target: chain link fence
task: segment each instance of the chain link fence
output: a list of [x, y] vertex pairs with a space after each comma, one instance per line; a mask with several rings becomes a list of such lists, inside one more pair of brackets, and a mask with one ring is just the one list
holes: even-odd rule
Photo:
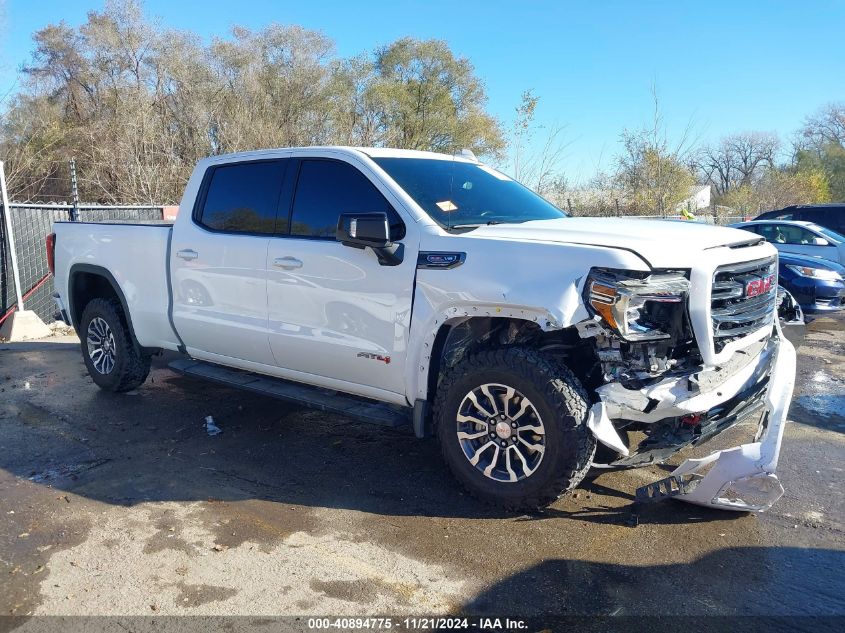
[[10, 240], [6, 232], [5, 213], [10, 215], [24, 305], [27, 310], [32, 310], [46, 323], [54, 322], [55, 304], [52, 298], [54, 289], [46, 258], [46, 236], [52, 232], [53, 223], [59, 221], [105, 222], [109, 221], [132, 222], [161, 222], [163, 215], [163, 206], [121, 206], [81, 205], [75, 209], [71, 204], [28, 204], [11, 202], [8, 209], [0, 207], [3, 214], [0, 218], [0, 289], [0, 323], [16, 308], [16, 288], [11, 262]]

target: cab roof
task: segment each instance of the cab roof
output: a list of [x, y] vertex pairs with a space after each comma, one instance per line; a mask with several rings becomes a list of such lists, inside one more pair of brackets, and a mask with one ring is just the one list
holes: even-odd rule
[[302, 146], [304, 147], [272, 148], [217, 155], [209, 157], [204, 160], [212, 160], [216, 163], [275, 157], [287, 153], [307, 155], [318, 155], [323, 152], [338, 155], [336, 154], [355, 156], [365, 155], [371, 158], [408, 158], [446, 160], [462, 162], [477, 162], [465, 156], [417, 150], [377, 147], [327, 146]]

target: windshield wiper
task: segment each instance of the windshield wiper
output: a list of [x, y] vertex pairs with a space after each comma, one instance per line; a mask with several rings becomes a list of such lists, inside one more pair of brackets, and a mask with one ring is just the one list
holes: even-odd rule
[[492, 225], [505, 224], [505, 221], [497, 220], [492, 220], [482, 223], [473, 223], [457, 224], [448, 226], [446, 230], [456, 229], [460, 229], [477, 228], [483, 226], [488, 226]]

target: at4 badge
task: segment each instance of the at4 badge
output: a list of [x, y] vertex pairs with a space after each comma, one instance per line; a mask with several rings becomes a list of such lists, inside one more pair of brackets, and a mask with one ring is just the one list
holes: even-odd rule
[[386, 356], [378, 354], [371, 353], [365, 352], [359, 352], [357, 355], [358, 358], [366, 358], [371, 360], [375, 360], [383, 362], [386, 364], [390, 364], [391, 360], [390, 356]]

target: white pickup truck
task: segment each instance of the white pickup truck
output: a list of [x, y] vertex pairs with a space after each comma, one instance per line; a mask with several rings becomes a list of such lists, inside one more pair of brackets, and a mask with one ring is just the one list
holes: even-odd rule
[[173, 225], [58, 223], [48, 241], [48, 257], [54, 262], [56, 298], [61, 318], [79, 332], [87, 370], [100, 388], [119, 392], [138, 388], [149, 374], [151, 356], [165, 349], [184, 355], [170, 366], [191, 375], [388, 424], [411, 423], [418, 437], [436, 434], [453, 475], [474, 495], [509, 509], [539, 508], [577, 485], [591, 467], [626, 468], [663, 462], [683, 447], [702, 443], [751, 414], [759, 418], [756, 435], [741, 445], [682, 463], [670, 476], [636, 491], [641, 501], [674, 497], [706, 506], [753, 511], [766, 509], [784, 492], [775, 472], [795, 375], [796, 355], [778, 320], [777, 251], [749, 232], [692, 223], [609, 218], [573, 218], [516, 182], [464, 152], [454, 156], [415, 151], [364, 148], [314, 147], [260, 151], [207, 158], [195, 166]]

